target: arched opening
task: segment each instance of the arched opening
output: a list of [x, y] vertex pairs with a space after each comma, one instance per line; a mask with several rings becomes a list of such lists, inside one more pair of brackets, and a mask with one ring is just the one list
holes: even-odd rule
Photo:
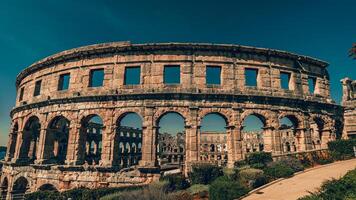
[[342, 138], [343, 128], [344, 128], [343, 123], [340, 119], [336, 119], [335, 122], [335, 139], [340, 139]]
[[263, 134], [266, 121], [264, 117], [258, 114], [251, 114], [244, 118], [242, 125], [243, 125], [242, 128], [241, 133], [243, 141], [242, 149], [243, 153], [257, 152], [264, 151], [265, 149], [265, 143], [264, 139], [265, 139]]
[[36, 156], [39, 139], [39, 138], [41, 127], [39, 120], [36, 116], [34, 116], [29, 118], [24, 127], [24, 129], [22, 139], [22, 146], [21, 144], [19, 159], [25, 161], [32, 163], [36, 160]]
[[83, 137], [82, 148], [85, 149], [84, 154], [84, 160], [87, 164], [92, 165], [98, 165], [101, 159], [102, 147], [102, 138], [103, 122], [101, 118], [97, 115], [90, 115], [82, 120], [81, 127], [81, 136]]
[[8, 152], [8, 161], [10, 161], [13, 157], [14, 159], [14, 156], [16, 148], [18, 134], [19, 126], [18, 128], [18, 123], [16, 122], [13, 127], [11, 132], [10, 141], [9, 139], [10, 144]]
[[182, 169], [184, 163], [185, 155], [185, 119], [179, 114], [175, 112], [170, 112], [162, 115], [157, 121], [157, 150], [156, 148], [157, 153], [157, 157], [158, 163], [162, 170], [166, 170], [176, 168]]
[[68, 144], [69, 132], [69, 128], [70, 124], [69, 120], [64, 117], [60, 116], [58, 116], [53, 119], [49, 125], [48, 129], [47, 127], [46, 135], [44, 151], [44, 159], [48, 161], [47, 162], [51, 163], [64, 164], [64, 163], [66, 159]]
[[57, 189], [54, 185], [50, 184], [45, 184], [41, 186], [40, 186], [38, 190], [41, 191], [59, 191]]
[[13, 187], [12, 195], [12, 199], [24, 199], [24, 195], [28, 189], [29, 187], [29, 183], [26, 178], [22, 177], [20, 177], [14, 182]]
[[132, 166], [137, 165], [142, 158], [141, 145], [138, 151], [138, 144], [142, 144], [142, 119], [137, 113], [133, 113], [129, 112], [131, 113], [126, 113], [121, 116], [117, 121], [117, 125], [115, 143], [115, 152], [114, 164], [119, 165], [119, 167], [128, 167]]
[[[228, 155], [227, 146], [227, 134], [226, 130], [227, 122], [226, 118], [222, 115], [218, 113], [209, 113], [203, 117], [201, 121], [200, 134], [200, 160], [203, 161], [214, 163], [220, 166], [226, 166], [227, 162], [227, 153]], [[207, 145], [209, 148], [209, 150], [206, 149]]]
[[5, 177], [2, 182], [0, 190], [0, 199], [2, 199], [6, 200], [8, 189], [8, 181], [7, 177]]
[[321, 149], [321, 145], [323, 141], [323, 131], [325, 122], [320, 118], [318, 117], [314, 117], [312, 120], [310, 125], [311, 137], [314, 144], [314, 149]]
[[286, 152], [287, 153], [295, 150], [293, 149], [295, 148], [291, 148], [291, 144], [293, 144], [297, 143], [298, 145], [302, 142], [300, 138], [300, 134], [299, 134], [297, 129], [298, 127], [298, 121], [296, 117], [292, 115], [289, 115], [284, 117], [279, 120], [280, 127], [279, 128], [279, 132], [280, 144], [282, 144], [282, 152]]

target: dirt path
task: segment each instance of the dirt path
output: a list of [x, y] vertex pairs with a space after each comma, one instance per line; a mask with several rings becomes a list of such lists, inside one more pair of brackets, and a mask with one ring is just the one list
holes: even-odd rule
[[351, 160], [343, 161], [333, 163], [326, 166], [322, 166], [303, 173], [298, 174], [291, 178], [280, 181], [254, 193], [247, 197], [242, 200], [295, 200], [299, 198], [309, 194], [308, 191], [316, 191], [321, 185], [325, 181], [334, 178], [339, 178], [346, 174], [350, 170], [356, 168], [356, 158]]

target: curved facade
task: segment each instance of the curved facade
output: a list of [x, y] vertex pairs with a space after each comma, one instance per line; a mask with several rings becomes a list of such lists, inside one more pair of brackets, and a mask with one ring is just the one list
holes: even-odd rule
[[[304, 151], [325, 148], [328, 141], [336, 138], [339, 134], [335, 128], [335, 123], [342, 121], [342, 109], [330, 99], [329, 78], [327, 70], [327, 63], [319, 60], [282, 51], [234, 45], [196, 44], [172, 43], [150, 44], [131, 44], [127, 42], [119, 42], [87, 46], [62, 52], [46, 58], [30, 66], [18, 75], [16, 82], [18, 94], [15, 108], [11, 111], [12, 123], [9, 139], [8, 148], [0, 183], [8, 186], [6, 191], [12, 191], [16, 181], [27, 181], [27, 191], [36, 191], [44, 184], [50, 184], [59, 190], [82, 186], [90, 187], [119, 186], [130, 184], [144, 184], [152, 180], [159, 167], [157, 160], [158, 121], [166, 113], [177, 113], [185, 119], [185, 143], [184, 170], [189, 171], [191, 164], [202, 161], [201, 151], [201, 120], [206, 115], [212, 113], [222, 116], [226, 122], [226, 165], [231, 167], [235, 161], [242, 159], [246, 153], [242, 136], [243, 120], [250, 115], [257, 116], [263, 123], [263, 151], [271, 152], [276, 155], [286, 153], [280, 120], [285, 117], [293, 122], [293, 151]], [[136, 113], [142, 118], [142, 130], [125, 130], [130, 133], [126, 139], [120, 133], [122, 128], [120, 120], [129, 113]], [[101, 119], [100, 123], [91, 120], [95, 117]]]

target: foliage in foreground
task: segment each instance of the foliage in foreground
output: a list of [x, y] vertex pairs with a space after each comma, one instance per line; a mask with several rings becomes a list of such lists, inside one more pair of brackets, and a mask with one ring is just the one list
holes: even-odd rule
[[110, 194], [117, 192], [124, 191], [128, 191], [135, 190], [143, 188], [143, 186], [134, 186], [136, 187], [120, 188], [101, 188], [93, 190], [93, 189], [82, 188], [78, 188], [70, 190], [60, 193], [57, 191], [39, 191], [25, 195], [25, 199], [28, 200], [39, 200], [37, 199], [46, 200], [66, 200], [70, 198], [73, 200], [95, 200], [99, 199], [104, 196]]
[[208, 184], [215, 180], [217, 178], [223, 175], [223, 170], [221, 167], [211, 164], [198, 164], [192, 166], [192, 172], [190, 173], [190, 177], [192, 184]]
[[341, 200], [347, 200], [356, 199], [356, 169], [349, 171], [344, 177], [338, 180], [334, 179], [329, 181], [326, 181], [321, 187], [318, 192], [314, 193], [310, 195], [299, 199], [300, 200], [322, 200], [326, 199]]
[[229, 177], [225, 176], [223, 176], [216, 179], [216, 180], [212, 182], [209, 188], [209, 199], [214, 200], [232, 200], [240, 197], [248, 193], [248, 189], [238, 182], [233, 180]]
[[353, 147], [356, 146], [356, 139], [351, 139], [349, 140], [337, 140], [328, 142], [328, 148], [331, 153], [332, 158], [335, 160], [343, 160], [352, 158], [354, 155]]
[[167, 183], [168, 182], [164, 181], [163, 182], [159, 182], [151, 184], [147, 187], [142, 189], [129, 191], [125, 191], [112, 194], [101, 198], [100, 200], [189, 200], [193, 199], [192, 195], [185, 191], [181, 191], [169, 193], [167, 190]]

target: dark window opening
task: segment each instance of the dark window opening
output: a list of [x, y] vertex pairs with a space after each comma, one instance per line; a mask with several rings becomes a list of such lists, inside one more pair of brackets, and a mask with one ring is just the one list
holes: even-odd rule
[[256, 69], [245, 69], [245, 82], [246, 86], [253, 86], [257, 87], [257, 80], [258, 70]]
[[63, 90], [67, 90], [69, 88], [70, 74], [62, 74], [61, 76], [60, 74], [58, 85], [58, 89], [59, 91]]
[[136, 85], [140, 84], [140, 67], [127, 67], [125, 68], [124, 81], [124, 85]]
[[282, 72], [280, 74], [280, 78], [281, 88], [284, 89], [288, 90], [290, 89], [289, 84], [290, 86], [290, 73]]
[[315, 91], [316, 79], [315, 77], [310, 77], [308, 78], [308, 82], [309, 90], [310, 94], [314, 94]]
[[41, 89], [41, 85], [42, 81], [40, 80], [38, 81], [36, 81], [35, 84], [34, 96], [36, 96], [40, 95]]
[[103, 86], [104, 76], [104, 70], [102, 69], [94, 69], [96, 70], [91, 70], [90, 73], [89, 87], [99, 87]]
[[167, 84], [180, 84], [180, 66], [176, 65], [166, 65], [168, 66], [164, 66], [164, 83]]
[[206, 69], [206, 84], [213, 84], [220, 85], [221, 83], [221, 67], [219, 66], [207, 66]]
[[24, 88], [23, 86], [20, 90], [19, 99], [19, 101], [22, 101], [23, 100], [24, 92]]

